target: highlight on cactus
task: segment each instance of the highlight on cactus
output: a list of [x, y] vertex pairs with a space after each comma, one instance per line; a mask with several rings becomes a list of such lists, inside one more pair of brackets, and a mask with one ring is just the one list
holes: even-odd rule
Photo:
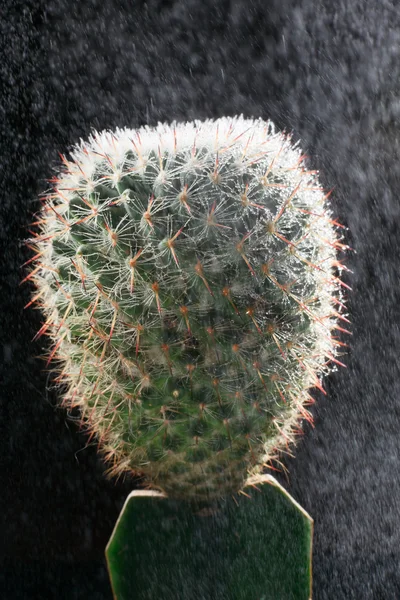
[[126, 472], [141, 474], [153, 489], [163, 491], [171, 498], [199, 501], [219, 499], [235, 492], [296, 443], [303, 419], [313, 422], [307, 407], [312, 403], [311, 388], [322, 389], [321, 378], [340, 365], [342, 321], [347, 321], [339, 252], [347, 249], [340, 236], [341, 225], [333, 218], [328, 199], [318, 180], [318, 173], [304, 167], [305, 156], [288, 134], [276, 131], [272, 122], [239, 117], [128, 129], [96, 132], [73, 148], [51, 181], [53, 189], [43, 194], [43, 208], [36, 222], [40, 229], [28, 242], [35, 253], [28, 279], [37, 286], [33, 300], [45, 316], [39, 335], [49, 335], [53, 343], [46, 363], [58, 371], [57, 382], [64, 386], [63, 406], [81, 408], [82, 422], [98, 441], [111, 477]]

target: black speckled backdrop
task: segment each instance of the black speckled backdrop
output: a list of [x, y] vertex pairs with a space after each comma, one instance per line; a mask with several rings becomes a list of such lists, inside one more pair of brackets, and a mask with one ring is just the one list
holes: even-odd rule
[[38, 203], [37, 195], [44, 190], [60, 153], [95, 129], [240, 114], [271, 119], [301, 139], [311, 167], [319, 169], [326, 190], [334, 186], [333, 201], [336, 216], [348, 229], [345, 241], [358, 251], [348, 254], [347, 264], [354, 272], [344, 278], [353, 288], [348, 304], [353, 334], [348, 340], [347, 368], [332, 374], [325, 382], [327, 396], [315, 392], [315, 430], [305, 423], [305, 434], [292, 457], [284, 461], [291, 475], [277, 478], [314, 519], [313, 591], [315, 600], [391, 600], [400, 599], [400, 379], [399, 375], [400, 335], [400, 184], [400, 13], [394, 0], [314, 0], [223, 1], [205, 0], [80, 0], [2, 0], [0, 22], [0, 78], [2, 85], [0, 108], [0, 290], [1, 382], [0, 415], [0, 598], [5, 599], [112, 600], [103, 551], [127, 493], [135, 486], [135, 481], [106, 482], [95, 446], [84, 449], [86, 438], [64, 411], [55, 408], [58, 394], [46, 392], [44, 365], [34, 357], [46, 351], [47, 339], [31, 342], [41, 323], [38, 311], [23, 308], [30, 299], [30, 285], [19, 285], [23, 272], [19, 266], [31, 256], [21, 244]]

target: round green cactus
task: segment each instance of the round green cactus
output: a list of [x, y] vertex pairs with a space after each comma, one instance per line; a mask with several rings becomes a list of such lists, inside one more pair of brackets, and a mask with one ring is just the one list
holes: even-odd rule
[[143, 474], [149, 483], [173, 497], [191, 500], [211, 500], [239, 490], [248, 476], [257, 474], [297, 438], [303, 418], [313, 421], [306, 406], [313, 402], [309, 392], [337, 363], [341, 342], [333, 336], [340, 319], [346, 320], [337, 251], [344, 248], [316, 172], [304, 169], [302, 153], [286, 134], [276, 132], [273, 123], [239, 117], [96, 133], [75, 146], [52, 182], [54, 189], [44, 194], [39, 233], [29, 242], [36, 253], [28, 279], [34, 280], [37, 290], [34, 299], [47, 317], [38, 335], [47, 332], [54, 342], [47, 362], [57, 361], [59, 383], [65, 384], [64, 407], [80, 406], [83, 422], [97, 438], [112, 476], [128, 471]]

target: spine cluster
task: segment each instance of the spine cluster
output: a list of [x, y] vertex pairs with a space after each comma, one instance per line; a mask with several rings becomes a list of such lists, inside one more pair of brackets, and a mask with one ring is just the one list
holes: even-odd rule
[[339, 234], [341, 226], [332, 218], [327, 195], [318, 183], [318, 174], [304, 168], [304, 156], [289, 136], [275, 131], [273, 123], [237, 117], [96, 133], [74, 147], [43, 198], [43, 207], [37, 221], [39, 232], [28, 242], [35, 253], [27, 280], [33, 280], [37, 289], [32, 301], [44, 312], [44, 322], [37, 335], [48, 334], [53, 343], [46, 363], [57, 365], [57, 382], [66, 386], [63, 405], [81, 407], [82, 421], [97, 438], [112, 476], [128, 471], [144, 474], [149, 482], [174, 497], [195, 500], [213, 499], [238, 490], [248, 475], [254, 475], [294, 442], [303, 419], [313, 420], [306, 407], [314, 401], [309, 392], [340, 361], [339, 321], [346, 321], [341, 274], [343, 267], [336, 254], [346, 249]]

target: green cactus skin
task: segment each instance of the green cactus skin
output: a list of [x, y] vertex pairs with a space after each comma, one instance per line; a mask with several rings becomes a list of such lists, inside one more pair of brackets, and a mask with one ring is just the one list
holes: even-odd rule
[[246, 481], [245, 487], [239, 493], [196, 511], [190, 503], [167, 498], [161, 493], [151, 490], [136, 490], [130, 493], [122, 509], [106, 548], [105, 554], [114, 600], [153, 600], [158, 598], [165, 600], [312, 600], [312, 547], [314, 522], [310, 516], [271, 475], [258, 475]]
[[88, 142], [79, 141], [51, 182], [54, 190], [44, 193], [39, 232], [28, 242], [35, 251], [32, 270], [26, 278], [34, 281], [37, 290], [33, 300], [47, 317], [37, 336], [47, 333], [54, 341], [47, 363], [57, 361], [58, 381], [67, 387], [62, 406], [81, 408], [82, 422], [98, 440], [99, 448], [109, 465], [108, 477], [130, 472], [144, 475], [149, 485], [175, 498], [195, 501], [212, 500], [240, 490], [248, 476], [254, 476], [296, 441], [303, 419], [313, 420], [306, 406], [314, 402], [308, 391], [336, 366], [341, 343], [333, 334], [344, 315], [343, 283], [338, 276], [344, 268], [336, 254], [345, 249], [328, 206], [327, 196], [319, 185], [317, 172], [304, 169], [304, 156], [287, 134], [276, 132], [273, 123], [239, 117], [204, 121], [92, 133]]

